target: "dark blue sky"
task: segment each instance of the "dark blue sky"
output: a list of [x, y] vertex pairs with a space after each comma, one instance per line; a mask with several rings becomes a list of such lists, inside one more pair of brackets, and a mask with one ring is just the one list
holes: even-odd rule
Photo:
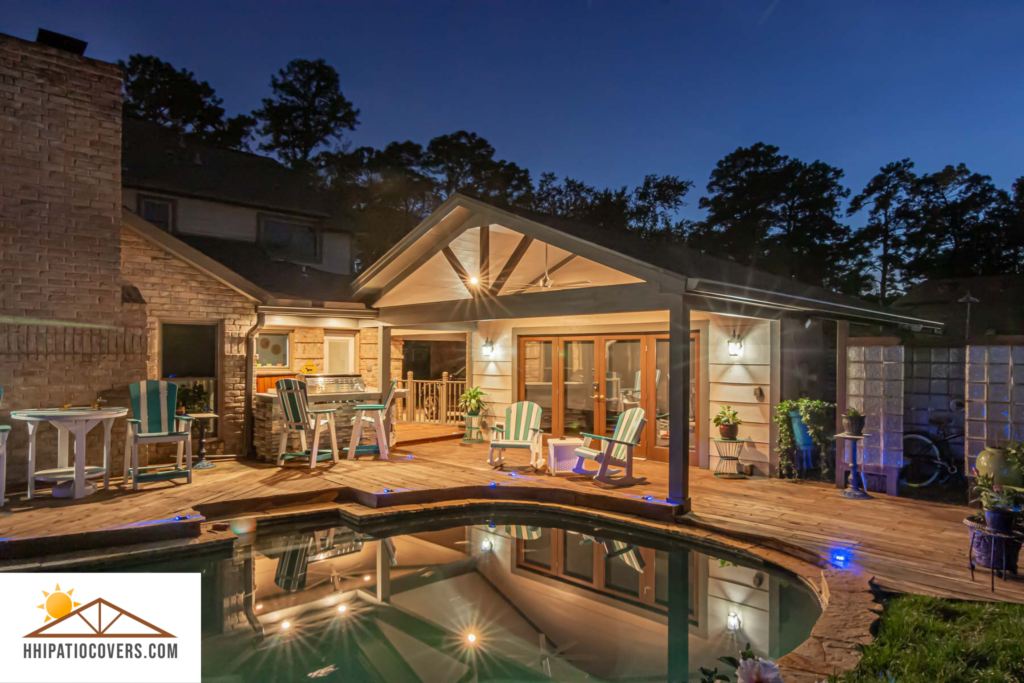
[[468, 128], [491, 140], [500, 156], [530, 168], [536, 178], [543, 170], [580, 178], [597, 185], [635, 185], [647, 173], [673, 173], [697, 182], [686, 215], [699, 215], [695, 205], [716, 160], [737, 147], [765, 140], [804, 160], [821, 159], [846, 170], [846, 183], [856, 192], [883, 163], [910, 156], [924, 172], [958, 161], [989, 175], [1003, 188], [1024, 173], [1024, 81], [1024, 2], [1017, 0], [828, 1], [765, 0], [470, 2], [277, 3], [273, 2], [62, 2], [1, 0], [0, 31], [31, 39], [40, 26], [89, 40], [88, 56], [112, 61], [136, 52], [156, 55], [211, 82], [231, 113], [253, 109], [267, 92], [270, 74], [295, 57], [324, 58], [339, 70], [345, 95], [362, 110], [360, 128], [351, 136], [354, 144], [380, 146], [396, 138], [426, 142], [435, 135]]

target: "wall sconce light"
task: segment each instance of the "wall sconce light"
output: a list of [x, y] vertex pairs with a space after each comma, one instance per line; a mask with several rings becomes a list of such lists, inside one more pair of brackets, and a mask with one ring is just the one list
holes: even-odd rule
[[485, 341], [482, 346], [482, 352], [484, 356], [489, 357], [493, 356], [495, 347], [494, 341]]
[[727, 630], [731, 632], [735, 632], [739, 630], [741, 624], [739, 616], [734, 612], [729, 612], [726, 625]]
[[728, 351], [730, 356], [735, 357], [742, 355], [743, 345], [742, 338], [735, 332], [728, 341]]
[[490, 539], [486, 539], [481, 542], [480, 548], [482, 552], [489, 552], [493, 550], [493, 543]]

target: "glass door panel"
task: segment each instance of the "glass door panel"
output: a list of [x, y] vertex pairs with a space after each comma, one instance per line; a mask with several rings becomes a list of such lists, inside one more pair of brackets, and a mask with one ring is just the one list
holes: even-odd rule
[[[669, 339], [662, 335], [655, 338], [653, 346], [655, 351], [649, 374], [654, 374], [656, 388], [650, 403], [653, 423], [651, 459], [667, 462], [670, 432], [669, 407], [669, 379], [670, 367], [669, 352], [670, 348]], [[689, 346], [690, 366], [689, 410], [686, 418], [689, 431], [689, 461], [691, 465], [698, 465], [698, 420], [696, 419], [699, 408], [697, 389], [699, 382], [699, 334], [691, 333]]]
[[620, 415], [627, 410], [636, 407], [643, 407], [642, 394], [644, 389], [643, 356], [644, 345], [641, 338], [629, 339], [620, 339], [604, 338], [605, 390], [603, 394], [605, 413], [605, 434], [612, 434]]
[[555, 388], [554, 381], [557, 370], [555, 365], [554, 340], [524, 340], [520, 357], [522, 380], [522, 400], [536, 403], [542, 410], [541, 427], [546, 434], [553, 434], [553, 420], [555, 404]]
[[562, 404], [563, 436], [578, 436], [584, 432], [596, 434], [599, 403], [598, 385], [595, 380], [597, 375], [596, 358], [596, 341], [592, 340], [562, 340], [562, 375], [563, 391]]

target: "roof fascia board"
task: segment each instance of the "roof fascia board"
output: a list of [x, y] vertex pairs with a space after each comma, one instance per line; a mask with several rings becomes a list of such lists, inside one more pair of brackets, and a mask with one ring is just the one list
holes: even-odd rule
[[284, 208], [278, 205], [242, 202], [226, 199], [221, 196], [209, 194], [182, 192], [176, 189], [168, 189], [157, 184], [133, 183], [125, 182], [122, 187], [145, 193], [154, 193], [166, 195], [177, 198], [193, 199], [268, 212], [300, 216], [305, 218], [322, 219], [331, 218], [331, 214], [327, 212], [310, 210], [306, 211], [290, 207]]
[[273, 299], [272, 295], [230, 269], [170, 234], [156, 227], [129, 209], [124, 208], [122, 212], [122, 226], [126, 226], [136, 234], [246, 297], [256, 302], [266, 302]]
[[306, 306], [266, 304], [258, 306], [257, 312], [275, 315], [285, 315], [307, 317], [322, 317], [376, 319], [379, 313], [376, 309], [365, 308], [336, 308], [317, 306]]

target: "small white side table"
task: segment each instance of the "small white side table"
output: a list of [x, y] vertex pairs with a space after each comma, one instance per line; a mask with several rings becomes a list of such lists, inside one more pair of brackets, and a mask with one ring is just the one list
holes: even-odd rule
[[573, 450], [583, 445], [583, 440], [578, 438], [553, 438], [548, 440], [549, 455], [548, 468], [548, 475], [553, 476], [570, 473], [577, 460]]

